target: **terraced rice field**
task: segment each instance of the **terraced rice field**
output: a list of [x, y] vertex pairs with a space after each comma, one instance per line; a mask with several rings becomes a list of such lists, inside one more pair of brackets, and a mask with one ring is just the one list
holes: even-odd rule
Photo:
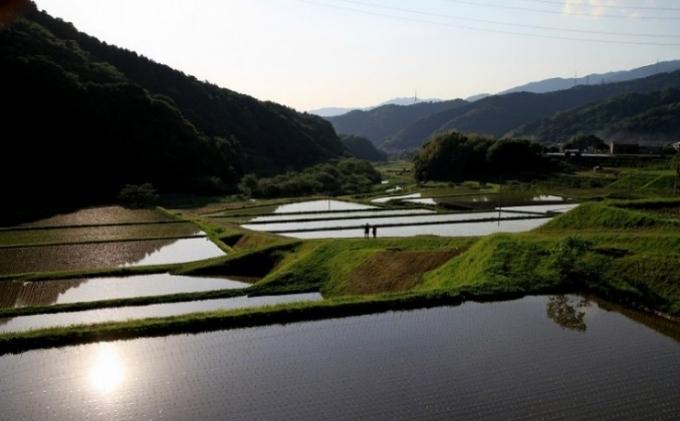
[[228, 298], [148, 305], [142, 306], [121, 307], [69, 312], [21, 316], [12, 318], [0, 319], [0, 333], [24, 331], [34, 329], [56, 327], [63, 327], [76, 324], [86, 324], [119, 321], [157, 317], [164, 317], [219, 310], [244, 308], [295, 302], [314, 301], [322, 299], [321, 295], [317, 293], [307, 293], [305, 294], [295, 294], [251, 297], [243, 296]]
[[177, 263], [205, 259], [225, 254], [216, 245], [206, 238], [190, 238], [192, 239], [130, 241], [33, 247], [13, 248], [0, 250], [0, 274], [9, 274], [29, 272], [60, 271], [160, 264]]
[[98, 241], [111, 241], [128, 239], [176, 237], [186, 237], [200, 234], [200, 230], [192, 223], [162, 223], [160, 224], [126, 225], [91, 227], [78, 227], [58, 228], [27, 230], [0, 230], [0, 246], [54, 243], [68, 243]]
[[174, 219], [163, 212], [153, 209], [148, 209], [132, 210], [117, 206], [109, 206], [107, 207], [96, 207], [83, 209], [73, 212], [56, 215], [51, 217], [20, 225], [25, 227], [38, 226], [81, 225], [107, 224], [120, 223], [148, 222], [169, 221]]
[[120, 277], [104, 277], [50, 280], [29, 282], [21, 281], [0, 281], [0, 308], [12, 308], [84, 302], [171, 294], [241, 288], [247, 288], [251, 284], [223, 278], [206, 278], [182, 276], [163, 273]]
[[680, 409], [680, 348], [678, 341], [616, 311], [576, 297], [529, 297], [515, 301], [446, 307], [207, 333], [102, 343], [0, 356], [2, 418], [13, 419], [44, 419], [81, 420], [114, 413], [116, 419], [310, 419], [529, 419], [637, 419], [676, 420]]

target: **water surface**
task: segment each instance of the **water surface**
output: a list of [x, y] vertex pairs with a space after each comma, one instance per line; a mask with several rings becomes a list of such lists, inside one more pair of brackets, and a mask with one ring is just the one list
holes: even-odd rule
[[134, 266], [153, 265], [179, 263], [201, 260], [224, 255], [225, 253], [214, 243], [207, 238], [192, 238], [188, 239], [182, 239], [175, 241], [168, 245], [155, 250], [136, 261], [126, 263], [121, 266]]
[[94, 301], [182, 293], [207, 291], [225, 289], [246, 288], [251, 284], [228, 279], [181, 276], [164, 273], [160, 274], [139, 275], [124, 277], [104, 277], [38, 281], [34, 282], [18, 281], [0, 281], [0, 307], [11, 308]]
[[[473, 222], [467, 223], [419, 225], [392, 227], [378, 227], [377, 233], [378, 237], [408, 237], [420, 235], [431, 235], [456, 237], [475, 236], [482, 236], [500, 232], [522, 232], [534, 229], [548, 222], [552, 218], [534, 218], [522, 220], [505, 220], [490, 222]], [[281, 235], [302, 239], [341, 238], [358, 238], [364, 235], [363, 229], [358, 228], [338, 230], [325, 230], [301, 232], [282, 232]]]
[[248, 222], [275, 221], [295, 220], [306, 219], [332, 219], [349, 217], [376, 216], [401, 215], [407, 215], [430, 214], [434, 212], [433, 210], [425, 209], [374, 209], [376, 210], [345, 212], [325, 212], [298, 214], [291, 214], [269, 215], [257, 216]]
[[365, 205], [357, 203], [344, 201], [332, 200], [316, 200], [312, 201], [308, 201], [286, 204], [277, 207], [274, 213], [284, 213], [307, 212], [339, 211], [346, 210], [369, 209], [374, 208], [373, 206]]
[[0, 405], [4, 419], [158, 419], [183, 420], [261, 419], [276, 420], [358, 419], [412, 420], [417, 419], [638, 419], [675, 420], [680, 412], [680, 343], [621, 314], [577, 297], [530, 297], [514, 301], [417, 310], [295, 324], [67, 347], [0, 357]]
[[[263, 231], [280, 231], [310, 229], [324, 229], [338, 227], [360, 227], [365, 224], [374, 225], [405, 224], [413, 224], [433, 222], [441, 222], [471, 220], [481, 220], [499, 217], [499, 212], [478, 212], [447, 214], [402, 215], [395, 215], [382, 218], [362, 218], [335, 220], [334, 219], [297, 222], [276, 222], [261, 224], [243, 225], [244, 228]], [[500, 218], [523, 216], [521, 214], [513, 213], [500, 212]], [[534, 215], [527, 214], [529, 217]]]
[[42, 328], [61, 327], [77, 324], [86, 324], [158, 317], [176, 316], [190, 313], [229, 309], [245, 308], [286, 303], [308, 301], [314, 301], [322, 299], [321, 295], [317, 293], [278, 295], [270, 296], [243, 296], [228, 298], [137, 306], [108, 308], [92, 310], [23, 316], [5, 319], [0, 319], [0, 333], [23, 331]]

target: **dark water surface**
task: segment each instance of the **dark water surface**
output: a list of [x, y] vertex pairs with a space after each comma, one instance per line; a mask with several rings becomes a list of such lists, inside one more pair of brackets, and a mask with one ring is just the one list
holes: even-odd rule
[[28, 352], [0, 357], [0, 419], [174, 419], [178, 420], [231, 419], [503, 419], [526, 418], [555, 419], [677, 419], [680, 412], [680, 343], [672, 337], [678, 326], [666, 326], [661, 334], [642, 318], [638, 320], [577, 297], [531, 297], [507, 302], [463, 305], [294, 324], [78, 346]]

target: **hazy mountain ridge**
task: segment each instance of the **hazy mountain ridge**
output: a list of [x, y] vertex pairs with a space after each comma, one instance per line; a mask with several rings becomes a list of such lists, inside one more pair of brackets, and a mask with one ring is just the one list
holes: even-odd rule
[[328, 118], [338, 133], [343, 134], [350, 134], [367, 138], [376, 145], [380, 145], [403, 129], [423, 118], [442, 111], [459, 107], [468, 103], [459, 99], [439, 102], [424, 102], [406, 106], [400, 105], [384, 105], [368, 111], [362, 111], [356, 110], [341, 116]]
[[672, 60], [644, 66], [628, 70], [607, 72], [608, 73], [594, 73], [582, 77], [570, 78], [564, 78], [558, 77], [532, 82], [505, 90], [497, 94], [500, 95], [508, 93], [519, 92], [544, 93], [568, 89], [578, 85], [595, 85], [605, 83], [614, 83], [627, 81], [651, 76], [655, 74], [672, 72], [680, 70], [680, 60]]
[[442, 102], [443, 100], [436, 98], [422, 99], [411, 97], [397, 97], [381, 103], [377, 105], [366, 107], [325, 107], [307, 111], [308, 113], [320, 116], [325, 118], [330, 117], [335, 117], [340, 116], [349, 112], [358, 110], [361, 111], [368, 111], [386, 105], [401, 105], [406, 106], [421, 103]]
[[566, 90], [540, 94], [521, 92], [488, 97], [452, 110], [448, 110], [425, 117], [404, 129], [382, 146], [386, 150], [403, 150], [416, 149], [435, 134], [452, 130], [468, 133], [476, 133], [501, 137], [519, 127], [551, 116], [556, 113], [631, 92], [646, 93], [672, 88], [680, 87], [680, 72], [661, 74], [631, 81], [601, 85], [579, 86]]

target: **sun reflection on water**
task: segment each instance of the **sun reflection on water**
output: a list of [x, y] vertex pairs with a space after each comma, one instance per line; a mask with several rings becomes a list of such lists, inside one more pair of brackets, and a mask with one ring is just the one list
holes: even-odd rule
[[125, 379], [125, 367], [116, 347], [112, 344], [104, 343], [99, 345], [95, 355], [89, 367], [88, 377], [89, 383], [93, 390], [99, 393], [106, 395], [116, 391], [121, 386]]

